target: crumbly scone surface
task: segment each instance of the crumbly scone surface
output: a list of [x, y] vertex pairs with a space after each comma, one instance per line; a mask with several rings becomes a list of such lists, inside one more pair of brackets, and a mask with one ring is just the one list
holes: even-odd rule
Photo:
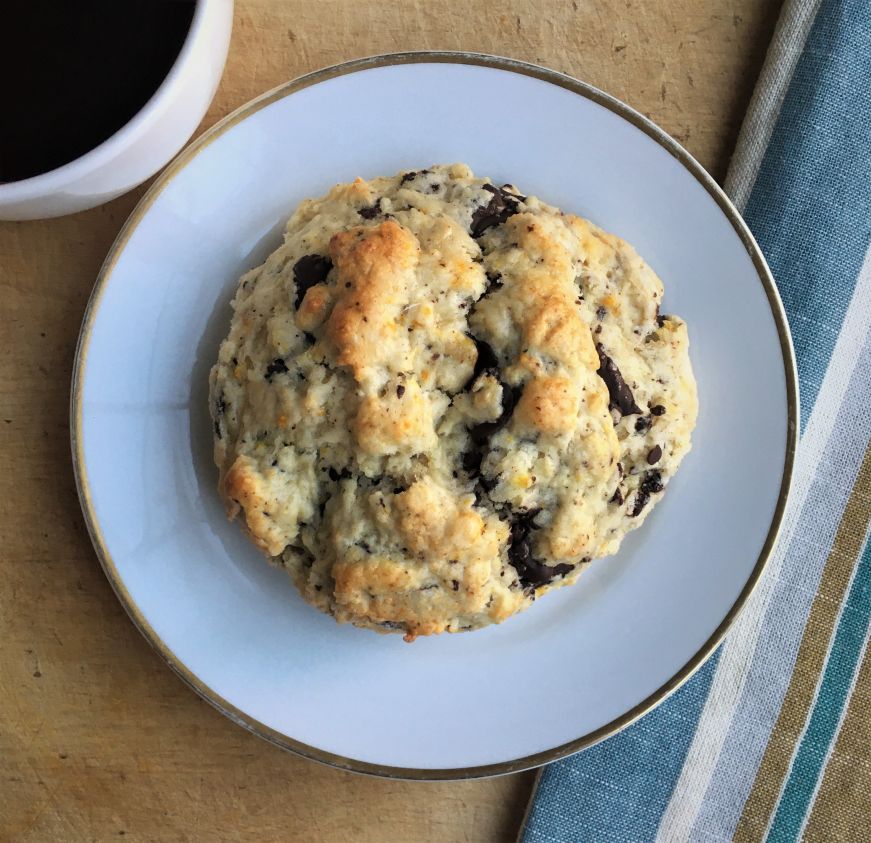
[[240, 515], [249, 536], [269, 557], [286, 568], [307, 601], [345, 623], [414, 635], [473, 629], [506, 619], [549, 589], [573, 582], [590, 559], [614, 553], [625, 534], [643, 523], [689, 448], [698, 408], [685, 324], [677, 317], [660, 315], [662, 283], [629, 244], [588, 222], [452, 165], [335, 186], [323, 199], [304, 201], [288, 221], [283, 245], [239, 282], [230, 331], [210, 376], [210, 404], [221, 493], [231, 517]]

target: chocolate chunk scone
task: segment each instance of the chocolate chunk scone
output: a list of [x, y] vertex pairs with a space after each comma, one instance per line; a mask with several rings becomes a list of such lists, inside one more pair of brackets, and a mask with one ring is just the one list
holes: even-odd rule
[[241, 514], [252, 542], [291, 574], [305, 600], [343, 622], [415, 636], [469, 630], [506, 619], [551, 588], [574, 582], [589, 559], [615, 553], [624, 535], [644, 522], [688, 449], [698, 409], [685, 323], [660, 313], [663, 284], [629, 244], [587, 222], [453, 164], [336, 186], [322, 199], [304, 201], [287, 223], [283, 246], [239, 281], [230, 333], [211, 372], [210, 404], [221, 492], [231, 518]]

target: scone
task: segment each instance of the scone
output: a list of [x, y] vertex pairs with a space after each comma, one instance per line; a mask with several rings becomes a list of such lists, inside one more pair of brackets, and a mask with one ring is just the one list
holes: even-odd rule
[[573, 583], [590, 559], [615, 553], [626, 533], [643, 523], [689, 448], [698, 408], [685, 323], [660, 313], [663, 284], [628, 243], [508, 185], [498, 187], [459, 163], [335, 186], [324, 198], [304, 201], [287, 223], [283, 246], [239, 281], [230, 331], [210, 375], [210, 404], [220, 491], [231, 519], [239, 514], [252, 541], [275, 563], [287, 569], [306, 601], [342, 622], [415, 636], [474, 629], [509, 618], [552, 588]]

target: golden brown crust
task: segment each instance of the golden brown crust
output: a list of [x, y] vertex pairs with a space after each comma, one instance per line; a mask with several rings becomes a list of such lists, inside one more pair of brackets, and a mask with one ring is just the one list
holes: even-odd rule
[[565, 561], [592, 556], [596, 554], [593, 538], [595, 526], [590, 506], [582, 499], [574, 499], [565, 503], [557, 513], [551, 526], [546, 532], [544, 538], [547, 543], [549, 555], [552, 559]]
[[299, 328], [306, 332], [310, 332], [317, 328], [324, 320], [332, 307], [333, 302], [330, 288], [324, 284], [318, 284], [311, 287], [306, 293], [297, 312], [296, 321]]
[[598, 359], [590, 330], [580, 316], [575, 298], [557, 292], [549, 295], [540, 295], [530, 308], [529, 315], [523, 326], [525, 344], [538, 348], [539, 353], [567, 367], [585, 366], [594, 370], [598, 368]]
[[229, 517], [231, 521], [241, 509], [244, 514], [248, 535], [257, 547], [269, 555], [277, 555], [285, 548], [286, 542], [283, 530], [267, 517], [269, 502], [259, 475], [250, 459], [240, 456], [235, 461], [223, 480], [223, 494], [227, 502]]
[[507, 532], [505, 525], [498, 521], [489, 524], [471, 507], [471, 500], [461, 505], [445, 490], [428, 478], [422, 478], [396, 497], [397, 527], [405, 543], [412, 551], [435, 563], [461, 562], [465, 572], [463, 583], [468, 591], [475, 592], [487, 578], [489, 562], [499, 554], [500, 541], [504, 540]]
[[568, 433], [576, 428], [579, 405], [579, 393], [576, 383], [569, 378], [558, 376], [540, 376], [532, 379], [526, 384], [515, 413], [518, 423], [540, 430], [544, 433], [557, 435]]
[[334, 235], [330, 242], [330, 255], [338, 273], [338, 296], [327, 324], [327, 335], [335, 346], [337, 364], [350, 367], [356, 379], [361, 380], [366, 369], [374, 367], [385, 360], [385, 348], [396, 328], [396, 322], [419, 250], [416, 237], [391, 219], [373, 228], [356, 227]]

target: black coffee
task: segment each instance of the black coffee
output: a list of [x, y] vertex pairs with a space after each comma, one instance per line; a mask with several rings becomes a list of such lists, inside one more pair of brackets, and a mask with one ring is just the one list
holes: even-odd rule
[[0, 15], [0, 182], [11, 182], [47, 172], [73, 160], [102, 143], [124, 125], [144, 106], [166, 77], [180, 51], [191, 24], [194, 8], [192, 0], [3, 0]]

